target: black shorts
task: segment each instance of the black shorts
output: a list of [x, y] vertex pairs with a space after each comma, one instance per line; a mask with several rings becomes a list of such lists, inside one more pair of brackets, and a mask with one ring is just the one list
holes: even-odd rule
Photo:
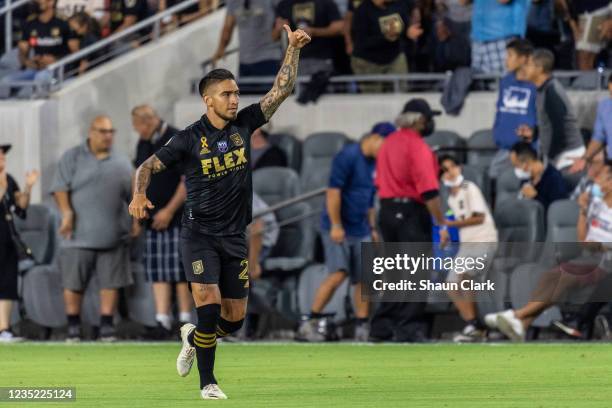
[[249, 282], [246, 233], [228, 236], [212, 236], [193, 231], [187, 228], [182, 228], [180, 236], [180, 249], [187, 281], [204, 284], [218, 284], [222, 298], [239, 299], [247, 297], [249, 289]]

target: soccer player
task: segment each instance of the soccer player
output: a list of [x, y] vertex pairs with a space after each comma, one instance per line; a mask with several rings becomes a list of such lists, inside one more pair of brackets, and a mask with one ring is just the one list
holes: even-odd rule
[[300, 51], [311, 39], [303, 30], [293, 31], [285, 24], [289, 44], [283, 64], [272, 88], [258, 103], [247, 107], [238, 112], [239, 90], [231, 72], [221, 69], [212, 70], [200, 81], [199, 91], [208, 110], [201, 119], [175, 135], [169, 142], [140, 166], [136, 172], [134, 196], [129, 208], [131, 216], [142, 220], [153, 206], [146, 196], [146, 190], [153, 174], [175, 165], [181, 165], [184, 170], [187, 190], [180, 244], [187, 279], [190, 283], [198, 317], [197, 326], [186, 324], [181, 327], [182, 348], [177, 360], [177, 369], [180, 376], [188, 376], [196, 354], [200, 381], [201, 396], [205, 399], [226, 399], [213, 374], [217, 339], [239, 330], [245, 317], [249, 284], [246, 231], [252, 215], [252, 177], [249, 139], [254, 130], [264, 125], [293, 90], [297, 74]]

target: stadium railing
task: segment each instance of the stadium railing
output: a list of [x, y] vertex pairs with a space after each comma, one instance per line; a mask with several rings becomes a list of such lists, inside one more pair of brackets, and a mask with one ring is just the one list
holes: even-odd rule
[[[61, 89], [65, 81], [78, 73], [76, 69], [71, 70], [71, 66], [84, 59], [90, 60], [90, 65], [94, 66], [126, 51], [120, 45], [130, 40], [144, 30], [150, 30], [150, 34], [140, 37], [138, 41], [142, 42], [146, 40], [157, 41], [162, 35], [162, 21], [192, 6], [199, 4], [199, 0], [186, 0], [162, 12], [156, 14], [120, 32], [103, 39], [83, 49], [71, 54], [48, 66], [44, 71], [48, 72], [51, 79], [47, 81], [13, 81], [3, 84], [9, 87], [17, 88], [28, 86], [34, 90], [32, 97], [44, 98], [48, 97], [50, 93]], [[12, 11], [30, 1], [28, 0], [19, 0], [15, 2], [7, 1], [7, 5], [0, 10], [0, 18], [3, 14], [6, 21], [7, 49], [11, 49], [12, 41], [11, 25], [12, 21]]]

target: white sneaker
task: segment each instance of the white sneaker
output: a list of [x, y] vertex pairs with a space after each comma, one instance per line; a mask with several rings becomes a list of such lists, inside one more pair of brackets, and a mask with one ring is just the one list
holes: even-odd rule
[[189, 344], [188, 337], [191, 332], [195, 330], [195, 325], [188, 323], [182, 326], [180, 330], [180, 334], [182, 341], [182, 347], [177, 359], [176, 365], [178, 374], [183, 378], [189, 374], [194, 361], [195, 353], [195, 347], [193, 347]]
[[12, 332], [8, 330], [3, 330], [5, 331], [0, 332], [0, 343], [9, 343], [20, 342], [24, 340], [24, 338], [15, 336]]
[[509, 310], [498, 315], [497, 319], [497, 323], [499, 330], [513, 341], [525, 341], [525, 330], [522, 323], [520, 319], [517, 318], [512, 310]]
[[456, 334], [453, 338], [453, 341], [457, 343], [481, 342], [486, 340], [486, 331], [479, 329], [471, 324], [467, 324], [464, 328], [461, 333]]
[[228, 397], [223, 393], [217, 384], [207, 384], [201, 391], [201, 395], [203, 399], [212, 399], [217, 400], [224, 399], [228, 399]]
[[492, 329], [498, 329], [497, 320], [498, 315], [499, 315], [504, 312], [497, 312], [495, 313], [490, 313], [485, 315], [484, 318], [484, 322], [488, 328]]

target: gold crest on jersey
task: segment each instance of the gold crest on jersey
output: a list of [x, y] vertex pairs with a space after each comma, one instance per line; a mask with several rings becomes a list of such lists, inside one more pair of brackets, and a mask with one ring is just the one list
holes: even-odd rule
[[233, 144], [238, 147], [243, 146], [244, 143], [242, 137], [237, 133], [230, 135], [230, 138]]

